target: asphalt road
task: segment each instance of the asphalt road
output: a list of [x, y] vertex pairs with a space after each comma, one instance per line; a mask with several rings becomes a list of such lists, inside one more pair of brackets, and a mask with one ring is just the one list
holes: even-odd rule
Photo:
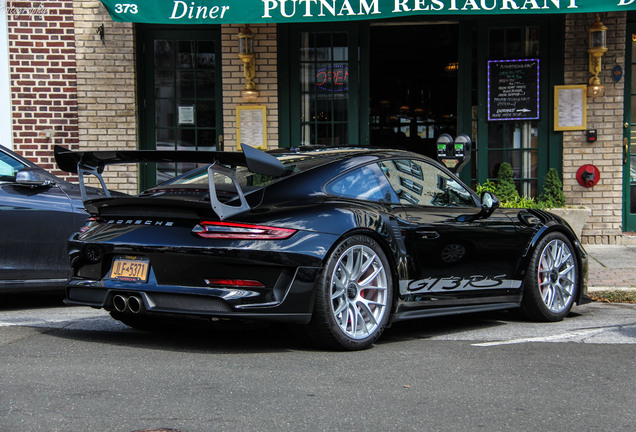
[[336, 430], [359, 431], [596, 431], [603, 430], [636, 431], [636, 305], [592, 304], [577, 308], [564, 322], [553, 324], [528, 323], [506, 313], [411, 321], [391, 327], [378, 345], [364, 352], [322, 352], [303, 343], [282, 326], [262, 326], [162, 335], [139, 332], [111, 320], [104, 311], [57, 306], [59, 299], [52, 298], [33, 304], [33, 298], [0, 298], [0, 431], [131, 431], [167, 428], [187, 432], [210, 431], [317, 431]]

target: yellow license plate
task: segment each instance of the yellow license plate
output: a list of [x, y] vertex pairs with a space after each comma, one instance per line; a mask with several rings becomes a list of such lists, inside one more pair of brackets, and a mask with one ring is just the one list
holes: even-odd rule
[[110, 278], [116, 280], [136, 282], [145, 282], [147, 279], [149, 267], [149, 260], [135, 257], [116, 257], [113, 261], [113, 263], [110, 274]]

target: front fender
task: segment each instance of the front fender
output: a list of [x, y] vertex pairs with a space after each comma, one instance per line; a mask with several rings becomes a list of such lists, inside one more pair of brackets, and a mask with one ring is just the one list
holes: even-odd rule
[[588, 255], [575, 233], [567, 222], [558, 216], [545, 211], [533, 209], [526, 210], [541, 221], [530, 240], [520, 261], [520, 268], [523, 271], [528, 268], [530, 260], [535, 251], [540, 240], [551, 232], [560, 232], [568, 238], [573, 246], [578, 266], [579, 289], [575, 300], [577, 304], [587, 303], [591, 300], [587, 297], [588, 283]]

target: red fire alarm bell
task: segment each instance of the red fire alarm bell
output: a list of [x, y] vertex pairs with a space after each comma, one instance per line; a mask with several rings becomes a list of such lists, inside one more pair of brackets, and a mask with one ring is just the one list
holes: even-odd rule
[[595, 186], [598, 182], [600, 178], [600, 173], [599, 169], [595, 166], [590, 164], [586, 164], [579, 168], [576, 174], [576, 178], [578, 182], [581, 186], [587, 187], [591, 187]]

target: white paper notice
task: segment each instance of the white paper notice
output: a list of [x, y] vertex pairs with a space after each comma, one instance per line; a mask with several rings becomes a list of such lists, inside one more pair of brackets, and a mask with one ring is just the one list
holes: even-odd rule
[[571, 127], [582, 126], [584, 123], [584, 102], [583, 104], [584, 90], [581, 88], [576, 88], [574, 89], [562, 89], [559, 91], [558, 108], [558, 125], [561, 127]]

